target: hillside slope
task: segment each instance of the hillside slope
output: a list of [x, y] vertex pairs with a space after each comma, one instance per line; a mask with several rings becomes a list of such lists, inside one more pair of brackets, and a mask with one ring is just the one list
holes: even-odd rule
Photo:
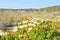
[[54, 21], [58, 21], [56, 20], [60, 19], [60, 6], [53, 6], [51, 7], [44, 8], [38, 9], [0, 9], [0, 21], [6, 23], [4, 22], [8, 22], [8, 23], [12, 21], [17, 22], [17, 21], [22, 19], [23, 20], [26, 18], [38, 18], [47, 19], [48, 18]]

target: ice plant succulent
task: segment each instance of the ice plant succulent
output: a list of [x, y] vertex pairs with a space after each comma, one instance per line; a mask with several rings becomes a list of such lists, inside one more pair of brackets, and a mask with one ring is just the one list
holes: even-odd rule
[[[40, 19], [37, 19], [37, 20], [30, 20], [28, 21], [27, 20], [22, 22], [22, 21], [20, 23], [17, 23], [18, 25], [17, 25], [8, 30], [7, 32], [0, 30], [0, 40], [50, 40], [51, 39], [51, 40], [55, 40], [55, 39], [57, 40], [60, 39], [60, 38], [57, 39], [57, 36], [56, 36], [56, 31], [60, 32], [60, 26], [57, 28], [57, 30], [56, 29], [55, 23], [52, 22], [49, 22], [49, 20], [40, 20]], [[5, 35], [3, 36], [3, 35]], [[52, 24], [51, 23], [52, 23]], [[36, 24], [37, 24], [37, 25]], [[57, 24], [56, 24], [57, 25]], [[53, 25], [53, 26], [52, 25]], [[52, 26], [52, 27], [51, 26]], [[1, 35], [2, 35], [2, 36]]]

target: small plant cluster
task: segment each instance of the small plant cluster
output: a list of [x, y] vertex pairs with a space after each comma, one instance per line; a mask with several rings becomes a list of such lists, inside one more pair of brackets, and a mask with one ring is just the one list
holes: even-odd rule
[[58, 30], [57, 32], [56, 23], [52, 22], [48, 20], [44, 20], [38, 19], [34, 20], [36, 19], [31, 19], [33, 20], [28, 20], [22, 21], [17, 23], [15, 27], [11, 27], [13, 28], [9, 30], [5, 30], [3, 33], [1, 29], [0, 31], [0, 40], [60, 40], [60, 35], [59, 37], [60, 33]]

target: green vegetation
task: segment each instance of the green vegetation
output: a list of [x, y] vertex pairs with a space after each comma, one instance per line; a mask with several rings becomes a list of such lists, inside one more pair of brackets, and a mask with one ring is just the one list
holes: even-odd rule
[[[36, 9], [1, 9], [0, 12], [0, 40], [60, 40], [60, 6], [55, 6], [46, 8]], [[9, 29], [9, 27], [10, 27], [10, 28]]]
[[59, 31], [56, 26], [58, 25], [55, 23], [59, 23], [58, 22], [54, 22], [47, 20], [43, 20], [39, 19], [37, 20], [31, 19], [33, 20], [27, 20], [19, 22], [15, 25], [17, 26], [12, 28], [14, 29], [6, 30], [4, 31], [6, 32], [0, 32], [0, 40], [60, 40], [59, 36], [60, 38], [59, 34], [60, 36], [60, 31], [59, 33], [60, 29]]

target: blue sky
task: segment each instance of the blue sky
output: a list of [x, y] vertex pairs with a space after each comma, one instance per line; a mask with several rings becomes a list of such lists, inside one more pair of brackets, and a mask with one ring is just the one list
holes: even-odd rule
[[42, 8], [50, 6], [60, 5], [60, 0], [0, 0], [0, 8], [7, 8], [11, 9], [9, 8], [13, 9], [11, 8], [15, 9], [19, 9], [32, 8]]

